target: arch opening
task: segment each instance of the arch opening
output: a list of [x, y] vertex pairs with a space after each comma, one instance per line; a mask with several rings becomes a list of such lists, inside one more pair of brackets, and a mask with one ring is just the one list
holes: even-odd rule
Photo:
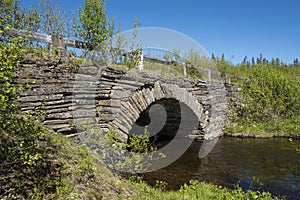
[[157, 100], [148, 106], [145, 110], [140, 113], [139, 117], [133, 125], [129, 132], [129, 136], [135, 136], [147, 133], [149, 139], [152, 145], [158, 148], [161, 148], [166, 145], [175, 137], [179, 129], [179, 128], [184, 129], [184, 133], [181, 137], [188, 137], [192, 132], [196, 130], [200, 130], [199, 125], [196, 127], [189, 127], [189, 121], [198, 122], [197, 124], [199, 124], [199, 120], [197, 116], [191, 108], [185, 104], [173, 98], [162, 98], [164, 99]]

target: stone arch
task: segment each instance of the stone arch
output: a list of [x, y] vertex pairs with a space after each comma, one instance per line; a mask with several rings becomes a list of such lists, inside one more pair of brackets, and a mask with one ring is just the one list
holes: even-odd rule
[[126, 142], [128, 138], [129, 131], [140, 116], [140, 113], [147, 109], [151, 104], [157, 101], [164, 99], [174, 99], [184, 104], [191, 109], [196, 116], [199, 122], [203, 121], [203, 107], [193, 95], [187, 88], [182, 88], [175, 84], [163, 83], [157, 81], [150, 87], [143, 88], [132, 93], [130, 96], [129, 100], [121, 102], [121, 106], [113, 121], [111, 123], [112, 128], [116, 130], [118, 134], [122, 141]]

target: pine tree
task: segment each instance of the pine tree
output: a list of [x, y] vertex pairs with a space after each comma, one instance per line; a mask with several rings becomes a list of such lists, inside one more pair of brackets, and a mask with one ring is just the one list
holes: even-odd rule
[[213, 52], [211, 58], [214, 62], [216, 60], [215, 57], [214, 53]]
[[221, 61], [224, 62], [225, 62], [225, 57], [223, 52], [222, 54]]
[[294, 63], [295, 66], [299, 65], [299, 61], [298, 58], [295, 58], [293, 63]]
[[247, 62], [247, 57], [246, 55], [243, 59], [242, 64], [246, 64]]
[[280, 66], [280, 59], [278, 58], [275, 59], [275, 64], [276, 66]]
[[255, 59], [253, 56], [251, 60], [252, 61], [252, 65], [255, 65], [256, 64]]
[[272, 66], [276, 65], [275, 64], [275, 60], [276, 59], [272, 58], [271, 63]]

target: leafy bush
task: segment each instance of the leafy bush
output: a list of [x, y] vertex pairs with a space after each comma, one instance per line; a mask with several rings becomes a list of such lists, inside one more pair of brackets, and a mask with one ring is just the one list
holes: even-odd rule
[[105, 0], [84, 0], [84, 7], [78, 10], [78, 15], [79, 19], [74, 19], [75, 23], [73, 29], [75, 33], [75, 36], [87, 42], [89, 46], [86, 49], [91, 50], [98, 46], [112, 34], [113, 24], [111, 25], [106, 16], [106, 11], [104, 7], [105, 5]]
[[[0, 197], [7, 197], [12, 199], [17, 198], [26, 198], [38, 188], [42, 190], [53, 191], [56, 187], [56, 181], [51, 182], [51, 177], [55, 177], [57, 173], [50, 163], [45, 159], [48, 157], [43, 147], [43, 143], [40, 139], [44, 138], [46, 130], [42, 126], [35, 118], [28, 114], [21, 114], [15, 101], [18, 96], [18, 91], [22, 90], [22, 87], [15, 86], [13, 83], [13, 75], [23, 54], [24, 50], [20, 45], [19, 39], [12, 39], [0, 43], [0, 128], [0, 178], [1, 182]], [[43, 184], [48, 181], [47, 185]]]
[[248, 82], [243, 84], [242, 90], [246, 103], [245, 114], [248, 118], [260, 121], [267, 121], [271, 120], [292, 118], [300, 115], [300, 81], [296, 79], [296, 77], [290, 75], [275, 67], [270, 66], [266, 65], [257, 65], [252, 67], [249, 71], [248, 78], [251, 80]]
[[242, 125], [239, 127], [237, 126], [226, 129], [234, 132], [239, 131], [247, 126], [250, 128], [249, 131], [270, 133], [270, 136], [278, 134], [285, 135], [299, 134], [300, 124], [295, 122], [299, 122], [300, 116], [300, 80], [296, 77], [300, 77], [300, 67], [298, 66], [277, 65], [264, 62], [250, 66], [244, 64], [237, 66], [231, 66], [223, 61], [218, 63], [223, 73], [230, 77], [233, 84], [239, 85], [242, 89], [240, 95], [241, 95], [239, 103], [233, 102], [231, 105], [231, 112], [229, 116], [233, 123]]

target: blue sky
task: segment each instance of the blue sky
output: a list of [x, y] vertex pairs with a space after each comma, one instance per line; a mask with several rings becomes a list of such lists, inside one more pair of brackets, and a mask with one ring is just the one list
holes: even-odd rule
[[[182, 33], [192, 38], [202, 45], [209, 54], [214, 53], [217, 57], [224, 53], [226, 59], [234, 63], [241, 62], [244, 56], [248, 56], [250, 60], [252, 56], [257, 57], [261, 54], [268, 59], [275, 57], [281, 58], [284, 63], [292, 63], [295, 57], [300, 58], [300, 1], [296, 0], [187, 0], [183, 1], [167, 0], [153, 0], [149, 1], [141, 0], [108, 0], [106, 5], [108, 16], [116, 16], [116, 23], [122, 24], [122, 32], [132, 28], [134, 20], [138, 18], [141, 23], [141, 27], [158, 27], [172, 29]], [[74, 10], [83, 5], [83, 0], [54, 0], [70, 13], [70, 10]], [[21, 0], [21, 4], [28, 5], [37, 2], [39, 0]]]

